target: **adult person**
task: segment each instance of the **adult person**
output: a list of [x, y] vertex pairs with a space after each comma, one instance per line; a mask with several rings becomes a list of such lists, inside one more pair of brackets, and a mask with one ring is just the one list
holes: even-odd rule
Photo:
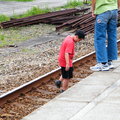
[[[92, 0], [92, 17], [96, 17], [95, 26], [94, 39], [94, 43], [96, 54], [96, 58], [97, 64], [94, 66], [90, 67], [91, 70], [96, 71], [107, 71], [112, 68], [114, 68], [112, 61], [117, 59], [117, 29], [118, 13], [118, 9], [120, 6], [120, 0]], [[107, 42], [107, 46], [106, 44]]]
[[60, 79], [55, 81], [55, 85], [59, 88], [60, 88], [60, 92], [64, 92], [68, 87], [69, 80], [73, 77], [73, 65], [72, 63], [74, 55], [75, 43], [80, 41], [85, 38], [85, 35], [83, 31], [79, 30], [77, 31], [76, 32], [74, 36], [72, 36], [68, 35], [64, 40], [62, 43], [62, 46], [61, 44], [58, 60], [59, 64], [61, 68], [61, 75]]

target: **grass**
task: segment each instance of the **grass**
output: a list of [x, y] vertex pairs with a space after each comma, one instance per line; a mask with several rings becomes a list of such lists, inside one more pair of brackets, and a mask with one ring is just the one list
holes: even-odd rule
[[11, 18], [5, 15], [0, 15], [0, 22], [9, 21], [10, 19]]
[[0, 47], [4, 47], [4, 46], [13, 44], [13, 41], [8, 40], [10, 39], [6, 40], [6, 36], [4, 34], [0, 34]]
[[14, 15], [13, 18], [22, 18], [35, 15], [39, 14], [43, 14], [46, 13], [51, 12], [51, 9], [47, 8], [46, 9], [42, 9], [38, 7], [34, 7], [32, 8], [25, 13], [20, 15]]
[[[84, 5], [83, 1], [82, 3], [81, 0], [69, 0], [71, 1], [67, 2], [67, 4], [63, 6], [55, 8], [53, 9], [56, 10], [65, 9], [70, 8], [74, 8], [79, 7]], [[86, 2], [89, 4], [91, 2]]]
[[0, 0], [1, 1], [12, 1], [23, 2], [29, 2], [34, 0]]
[[[6, 29], [4, 30], [4, 29], [0, 29], [0, 47], [4, 47], [4, 46], [13, 45], [16, 43], [16, 41], [19, 42], [19, 39], [21, 38], [21, 36], [18, 31], [16, 31], [16, 28], [10, 28], [9, 31], [11, 31], [11, 32], [8, 32], [8, 29]], [[24, 41], [21, 39], [21, 41]], [[12, 38], [14, 38], [13, 40]], [[14, 37], [13, 37], [14, 36]]]
[[[9, 28], [11, 29], [7, 29], [3, 30], [5, 29], [0, 29], [0, 47], [8, 46], [11, 45], [15, 45], [15, 44], [25, 40], [24, 37], [21, 36], [23, 35], [19, 34], [20, 29], [17, 30], [17, 28]], [[30, 38], [28, 37], [26, 37], [26, 40]]]
[[65, 8], [74, 8], [80, 6], [84, 5], [82, 4], [84, 3], [78, 0], [70, 0], [67, 4], [62, 7]]
[[51, 32], [55, 31], [55, 27], [53, 25], [39, 24], [40, 25], [35, 25], [23, 27], [13, 27], [6, 29], [0, 29], [0, 47], [2, 47], [12, 45], [16, 45], [20, 43], [22, 43], [27, 40], [37, 38], [42, 35], [47, 34], [45, 33], [49, 33], [50, 30]]

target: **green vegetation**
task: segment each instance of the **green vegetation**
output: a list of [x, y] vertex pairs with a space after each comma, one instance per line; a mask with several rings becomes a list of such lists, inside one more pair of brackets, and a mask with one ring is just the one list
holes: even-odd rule
[[10, 19], [11, 18], [5, 15], [0, 15], [0, 22], [9, 21]]
[[34, 15], [47, 13], [52, 11], [50, 10], [52, 9], [45, 8], [47, 9], [41, 9], [38, 7], [34, 7], [32, 8], [25, 13], [21, 15], [14, 15], [13, 18], [22, 18]]
[[3, 30], [5, 29], [0, 29], [0, 47], [2, 47], [10, 45], [16, 45], [14, 44], [28, 39], [31, 38], [27, 36], [26, 38], [24, 37], [19, 33], [20, 29], [16, 28], [9, 28], [11, 29], [7, 29]]
[[91, 4], [91, 0], [88, 0], [87, 3], [85, 1], [84, 4]]
[[78, 0], [71, 0], [64, 6], [62, 7], [65, 8], [74, 8], [78, 6], [82, 6], [83, 4], [84, 3]]
[[3, 47], [4, 46], [13, 44], [13, 41], [11, 41], [4, 39], [7, 37], [5, 35], [1, 34], [0, 35], [0, 47]]
[[6, 29], [0, 29], [0, 47], [8, 46], [11, 45], [15, 45], [23, 42], [30, 39], [38, 38], [38, 37], [47, 33], [49, 33], [50, 30], [51, 32], [55, 31], [55, 27], [53, 25], [39, 24], [37, 25], [35, 25], [23, 27], [13, 27]]
[[27, 2], [32, 1], [34, 0], [0, 0], [1, 1], [14, 1], [23, 2]]

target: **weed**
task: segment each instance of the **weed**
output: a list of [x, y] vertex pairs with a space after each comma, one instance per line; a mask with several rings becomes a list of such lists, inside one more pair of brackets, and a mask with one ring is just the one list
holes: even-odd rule
[[0, 15], [0, 22], [2, 22], [10, 20], [10, 17], [9, 17], [5, 15]]
[[27, 2], [32, 1], [34, 0], [0, 0], [1, 1], [14, 1], [23, 2]]
[[25, 13], [21, 15], [15, 16], [13, 17], [20, 18], [26, 17], [34, 15], [39, 14], [47, 13], [51, 11], [52, 10], [48, 8], [44, 9], [40, 9], [39, 7], [34, 7], [32, 8]]
[[0, 34], [0, 41], [4, 41], [5, 37], [3, 34]]
[[67, 8], [74, 8], [78, 6], [82, 6], [83, 4], [84, 3], [78, 0], [71, 0], [64, 6], [62, 7]]

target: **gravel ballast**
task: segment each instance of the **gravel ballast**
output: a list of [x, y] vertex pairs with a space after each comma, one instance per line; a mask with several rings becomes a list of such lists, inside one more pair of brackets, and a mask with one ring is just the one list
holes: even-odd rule
[[[72, 33], [65, 32], [60, 34], [56, 33], [55, 30], [54, 26], [44, 25], [34, 25], [36, 26], [25, 28], [19, 32], [23, 32], [23, 36], [30, 36], [30, 39], [22, 42], [16, 43], [14, 47], [8, 47], [0, 48], [0, 94], [1, 94], [8, 91], [25, 83], [35, 78], [53, 70], [59, 67], [58, 65], [58, 61], [57, 61], [59, 49], [62, 42], [65, 37], [69, 34], [73, 35], [72, 34]], [[86, 39], [76, 44], [76, 52], [74, 60], [75, 59], [76, 59], [93, 51], [94, 50], [93, 41], [93, 34], [90, 34], [86, 36]], [[42, 26], [42, 28], [39, 27]], [[37, 33], [38, 35], [38, 36], [36, 35]], [[27, 33], [28, 31], [28, 35]]]

